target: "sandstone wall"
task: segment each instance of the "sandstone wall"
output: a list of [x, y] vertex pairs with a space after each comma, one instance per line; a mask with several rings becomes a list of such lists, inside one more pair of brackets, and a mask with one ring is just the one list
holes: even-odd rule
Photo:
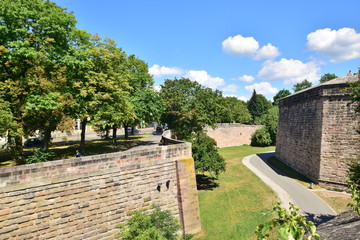
[[251, 142], [251, 135], [258, 129], [262, 127], [261, 125], [255, 125], [235, 124], [219, 124], [217, 128], [213, 130], [210, 126], [206, 128], [208, 136], [215, 139], [219, 148], [225, 147], [236, 146], [240, 146], [246, 144], [250, 144]]
[[184, 233], [194, 233], [201, 230], [193, 160], [191, 156], [191, 146], [188, 142], [176, 145], [159, 146], [138, 150], [92, 156], [5, 168], [0, 168], [0, 239], [118, 239], [120, 230], [114, 227], [128, 219], [130, 212], [141, 209], [151, 209], [151, 204], [159, 204], [163, 210], [170, 209], [175, 217], [179, 218], [184, 227]]
[[348, 168], [347, 164], [354, 159], [360, 158], [360, 135], [355, 131], [360, 121], [360, 117], [354, 113], [355, 104], [350, 104], [350, 100], [348, 92], [344, 91], [347, 86], [345, 79], [340, 78], [333, 81], [334, 85], [329, 82], [300, 92], [280, 100], [280, 106], [276, 150], [276, 157], [305, 175], [313, 181], [317, 183], [328, 184], [344, 184], [346, 172]]
[[[355, 133], [360, 121], [360, 117], [354, 113], [355, 105], [349, 105], [350, 101], [349, 96], [342, 93], [339, 94], [332, 92], [337, 89], [325, 89], [323, 94], [324, 96], [322, 104], [323, 106], [323, 116], [321, 146], [322, 146], [321, 153], [320, 181], [328, 183], [344, 183], [348, 166], [349, 160], [360, 158], [360, 134]], [[342, 89], [338, 89], [339, 92]]]
[[292, 99], [288, 99], [282, 103], [279, 109], [279, 116], [276, 145], [276, 157], [314, 181], [316, 182], [319, 177], [320, 165], [321, 137], [322, 107], [317, 96], [318, 92], [313, 90], [314, 91], [307, 92], [307, 96], [296, 96]]

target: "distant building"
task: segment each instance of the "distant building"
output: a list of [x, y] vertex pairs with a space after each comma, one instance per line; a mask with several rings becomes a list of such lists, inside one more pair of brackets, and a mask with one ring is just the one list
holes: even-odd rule
[[280, 100], [279, 111], [279, 117], [276, 148], [276, 157], [285, 163], [303, 174], [316, 183], [332, 185], [333, 184], [344, 184], [349, 161], [360, 158], [360, 134], [356, 133], [356, 129], [359, 127], [360, 117], [354, 112], [355, 104], [350, 104], [351, 100], [349, 94], [346, 90], [348, 86], [347, 82], [358, 80], [358, 75], [340, 77], [307, 89], [295, 93]]

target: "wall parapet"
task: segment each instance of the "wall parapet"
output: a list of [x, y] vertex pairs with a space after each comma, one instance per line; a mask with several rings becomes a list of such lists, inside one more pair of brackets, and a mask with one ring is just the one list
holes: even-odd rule
[[[165, 210], [171, 210], [176, 218], [186, 220], [182, 223], [184, 233], [194, 233], [201, 229], [200, 220], [194, 225], [188, 223], [188, 211], [199, 220], [197, 193], [190, 142], [175, 145], [159, 146], [114, 153], [98, 155], [4, 168], [0, 168], [0, 226], [0, 239], [33, 239], [40, 238], [49, 239], [53, 238], [60, 239], [119, 239], [120, 230], [115, 227], [126, 222], [131, 212], [142, 209], [150, 212], [152, 204], [156, 204]], [[189, 168], [179, 168], [179, 163], [187, 158]], [[183, 196], [187, 189], [191, 189], [193, 195]], [[194, 202], [191, 205], [184, 203], [184, 199]], [[193, 178], [188, 178], [193, 174]]]

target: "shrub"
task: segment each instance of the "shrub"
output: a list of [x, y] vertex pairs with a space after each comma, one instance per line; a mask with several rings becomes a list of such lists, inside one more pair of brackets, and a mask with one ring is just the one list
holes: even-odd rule
[[256, 130], [254, 134], [252, 135], [251, 140], [251, 146], [259, 146], [261, 147], [270, 146], [270, 145], [272, 142], [271, 137], [269, 133], [265, 127], [262, 128], [257, 130]]
[[358, 158], [358, 160], [351, 162], [349, 166], [347, 183], [348, 183], [351, 193], [351, 197], [352, 201], [349, 205], [360, 217], [360, 161]]
[[33, 154], [26, 159], [26, 163], [29, 164], [44, 162], [49, 161], [54, 159], [55, 155], [54, 153], [49, 150], [41, 148], [38, 148], [33, 151]]
[[226, 168], [226, 163], [224, 158], [219, 154], [216, 141], [212, 138], [208, 136], [205, 132], [199, 132], [192, 138], [187, 140], [192, 143], [192, 150], [194, 161], [196, 171], [201, 173], [208, 172], [216, 175], [217, 177], [221, 172], [225, 172]]
[[286, 240], [290, 239], [301, 240], [307, 235], [306, 239], [310, 240], [315, 239], [317, 240], [321, 238], [316, 232], [316, 227], [314, 223], [310, 221], [307, 221], [305, 217], [301, 215], [298, 208], [294, 204], [290, 204], [289, 213], [285, 208], [281, 207], [279, 202], [275, 205], [274, 210], [277, 214], [277, 218], [273, 219], [267, 223], [259, 225], [256, 230], [257, 240], [267, 240], [274, 239], [278, 240], [281, 239]]
[[177, 240], [177, 231], [181, 228], [177, 221], [172, 215], [170, 210], [162, 211], [157, 205], [151, 214], [148, 215], [143, 212], [139, 211], [134, 212], [131, 217], [128, 221], [126, 225], [121, 239], [126, 240], [149, 240], [147, 239], [156, 240]]

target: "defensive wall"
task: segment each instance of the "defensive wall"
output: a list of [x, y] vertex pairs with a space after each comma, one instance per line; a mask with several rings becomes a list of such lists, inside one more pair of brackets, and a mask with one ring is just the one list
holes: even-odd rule
[[251, 135], [258, 129], [262, 127], [262, 125], [256, 125], [234, 124], [224, 123], [222, 124], [218, 124], [216, 129], [214, 129], [210, 127], [206, 127], [207, 133], [208, 136], [212, 138], [217, 142], [217, 146], [220, 148], [224, 147], [239, 146], [246, 144], [250, 144], [251, 142]]
[[195, 233], [201, 231], [200, 219], [194, 167], [190, 143], [181, 142], [177, 144], [162, 146], [154, 146], [114, 153], [98, 155], [4, 168], [0, 168], [0, 239], [119, 239], [121, 230], [115, 227], [128, 219], [131, 212], [142, 209], [150, 212], [153, 204], [159, 205], [162, 210], [171, 210], [174, 216], [179, 219], [185, 233]]
[[356, 131], [359, 125], [360, 117], [354, 113], [355, 104], [351, 104], [350, 94], [346, 90], [348, 81], [356, 81], [359, 76], [350, 76], [348, 77], [341, 77], [298, 92], [280, 100], [279, 117], [276, 146], [276, 157], [285, 163], [303, 174], [316, 183], [327, 184], [329, 185], [344, 184], [349, 161], [360, 158], [360, 136]]

